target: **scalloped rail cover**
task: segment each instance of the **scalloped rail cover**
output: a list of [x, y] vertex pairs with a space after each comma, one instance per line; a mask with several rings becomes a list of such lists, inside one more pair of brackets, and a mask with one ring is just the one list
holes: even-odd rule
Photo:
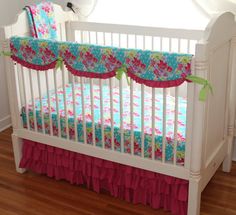
[[69, 71], [73, 74], [77, 76], [106, 79], [116, 76], [116, 71], [121, 68], [125, 68], [125, 71], [129, 77], [137, 82], [147, 86], [164, 88], [178, 86], [183, 83], [188, 75], [191, 75], [191, 63], [192, 55], [186, 54], [173, 53], [134, 49], [130, 49], [83, 44], [68, 42], [60, 42], [51, 40], [28, 38], [30, 37], [12, 37], [10, 41], [11, 54], [11, 58], [23, 66], [28, 68], [42, 71], [55, 68], [58, 59], [62, 60]]

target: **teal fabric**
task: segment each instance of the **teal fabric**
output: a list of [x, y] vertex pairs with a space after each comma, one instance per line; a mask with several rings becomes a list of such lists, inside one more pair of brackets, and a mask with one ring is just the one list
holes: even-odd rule
[[43, 70], [49, 64], [60, 58], [62, 59], [68, 68], [73, 74], [81, 76], [85, 73], [91, 77], [98, 74], [102, 76], [106, 77], [106, 74], [113, 72], [120, 68], [126, 68], [131, 78], [146, 81], [146, 83], [182, 80], [185, 80], [185, 77], [191, 74], [191, 62], [192, 56], [188, 54], [184, 54], [161, 52], [143, 50], [129, 49], [82, 44], [67, 42], [60, 42], [48, 40], [28, 38], [14, 37], [11, 40], [11, 50], [14, 57], [31, 65], [39, 66], [39, 69]]

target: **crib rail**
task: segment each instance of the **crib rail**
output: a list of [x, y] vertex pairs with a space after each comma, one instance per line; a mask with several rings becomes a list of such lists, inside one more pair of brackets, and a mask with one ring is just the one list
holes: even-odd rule
[[176, 29], [160, 28], [151, 27], [133, 26], [125, 25], [109, 24], [86, 22], [79, 22], [73, 21], [68, 23], [67, 28], [68, 36], [69, 40], [74, 41], [81, 43], [90, 43], [109, 46], [114, 46], [126, 48], [130, 48], [147, 49], [161, 51], [176, 52], [189, 53], [194, 54], [196, 42], [200, 40], [203, 35], [203, 31], [197, 30]]

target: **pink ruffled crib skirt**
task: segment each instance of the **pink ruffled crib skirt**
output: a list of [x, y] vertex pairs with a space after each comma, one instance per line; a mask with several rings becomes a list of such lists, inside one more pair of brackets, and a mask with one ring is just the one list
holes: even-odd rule
[[135, 204], [140, 203], [146, 205], [150, 205], [153, 209], [163, 208], [175, 215], [187, 215], [188, 193], [188, 181], [136, 168], [97, 158], [45, 145], [40, 143], [24, 140], [23, 151], [23, 156], [20, 165], [21, 168], [29, 169], [37, 173], [44, 174], [57, 180], [63, 179], [68, 181], [73, 184], [84, 185], [98, 193], [102, 190], [108, 191], [112, 196], [120, 198]]

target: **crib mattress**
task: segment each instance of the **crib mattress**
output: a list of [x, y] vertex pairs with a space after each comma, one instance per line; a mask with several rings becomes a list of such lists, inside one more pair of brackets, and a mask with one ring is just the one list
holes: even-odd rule
[[[62, 88], [57, 89], [57, 93], [59, 101], [59, 110], [61, 134], [63, 138], [67, 138], [66, 131], [66, 127], [64, 98], [65, 96], [67, 105], [69, 133], [70, 139], [75, 139], [73, 100], [72, 85], [66, 85], [66, 95], [64, 96], [64, 92]], [[135, 90], [133, 94], [133, 117], [134, 123], [133, 127], [134, 135], [134, 155], [141, 156], [142, 131], [142, 115], [141, 113], [142, 107], [141, 91]], [[145, 158], [151, 158], [152, 154], [152, 97], [150, 93], [145, 91], [144, 96], [144, 154]], [[175, 98], [171, 96], [167, 96], [166, 119], [166, 162], [173, 162], [174, 126], [175, 104]], [[179, 97], [178, 128], [177, 155], [177, 163], [184, 164], [186, 124], [186, 108], [187, 106], [185, 98]], [[162, 94], [156, 94], [155, 101], [155, 159], [161, 159], [162, 155], [163, 127], [163, 98]], [[124, 153], [131, 153], [131, 128], [130, 105], [130, 93], [129, 88], [124, 88], [122, 92], [123, 98], [123, 112], [122, 116], [123, 122], [124, 144]], [[104, 137], [104, 144], [106, 149], [111, 149], [112, 145], [111, 134], [111, 118], [110, 95], [109, 87], [106, 85], [102, 85], [103, 99], [103, 107]], [[102, 147], [102, 142], [101, 116], [100, 95], [100, 87], [97, 85], [93, 85], [93, 100], [95, 136], [96, 145]], [[120, 110], [120, 94], [118, 88], [113, 88], [113, 106], [114, 128], [114, 150], [121, 151]], [[90, 89], [90, 84], [84, 84], [84, 99], [86, 130], [86, 137], [88, 144], [92, 144], [93, 140], [93, 132], [91, 108]], [[81, 95], [81, 88], [80, 84], [75, 84], [75, 89], [76, 101], [75, 105], [78, 136], [78, 141], [84, 143], [82, 104]], [[58, 135], [58, 121], [55, 91], [50, 91], [51, 119], [52, 119], [53, 135]], [[42, 104], [45, 132], [49, 134], [50, 130], [49, 108], [47, 95], [42, 96]], [[29, 120], [30, 124], [30, 129], [34, 129], [34, 120], [33, 107], [30, 101], [28, 106], [22, 109], [23, 126], [27, 128], [26, 108], [28, 109]], [[42, 124], [40, 98], [35, 98], [35, 104], [36, 120], [39, 133], [42, 132]]]

